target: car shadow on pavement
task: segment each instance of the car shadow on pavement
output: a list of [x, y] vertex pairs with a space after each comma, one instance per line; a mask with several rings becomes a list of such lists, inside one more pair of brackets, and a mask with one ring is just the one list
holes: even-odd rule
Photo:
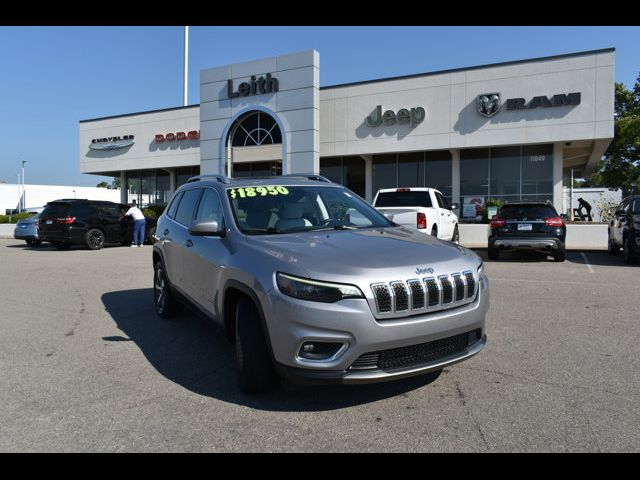
[[[37, 252], [62, 252], [66, 251], [83, 250], [92, 251], [83, 245], [72, 245], [67, 248], [63, 249], [58, 249], [52, 244], [48, 243], [44, 243], [38, 246], [30, 246], [25, 243], [18, 244], [6, 245], [7, 248], [19, 248], [25, 250]], [[123, 245], [116, 243], [110, 243], [104, 245], [101, 249], [107, 249], [115, 247], [122, 247]], [[129, 244], [124, 246], [129, 247]]]
[[213, 325], [185, 308], [181, 314], [170, 320], [162, 319], [155, 313], [152, 288], [108, 292], [101, 297], [104, 306], [126, 338], [121, 336], [104, 337], [103, 341], [129, 343], [122, 341], [129, 339], [137, 345], [154, 368], [166, 378], [197, 394], [261, 410], [276, 411], [323, 411], [339, 409], [369, 403], [403, 394], [422, 387], [435, 380], [425, 375], [381, 384], [350, 386], [321, 386], [293, 388], [277, 388], [273, 392], [259, 395], [247, 395], [240, 391], [237, 382], [234, 350], [220, 330]]

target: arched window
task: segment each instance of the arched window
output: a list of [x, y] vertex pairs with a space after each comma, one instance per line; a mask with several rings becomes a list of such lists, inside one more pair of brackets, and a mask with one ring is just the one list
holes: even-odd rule
[[231, 131], [232, 136], [231, 143], [231, 147], [244, 147], [265, 145], [278, 144], [282, 144], [282, 137], [280, 129], [274, 118], [264, 112], [258, 111], [253, 111], [247, 113], [236, 120]]

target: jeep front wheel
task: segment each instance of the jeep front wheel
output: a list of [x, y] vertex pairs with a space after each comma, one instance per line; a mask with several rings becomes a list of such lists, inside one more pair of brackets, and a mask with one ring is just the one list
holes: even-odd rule
[[276, 376], [269, 353], [267, 342], [256, 306], [248, 298], [241, 298], [236, 308], [236, 357], [240, 389], [246, 393], [266, 392], [272, 390], [276, 382]]

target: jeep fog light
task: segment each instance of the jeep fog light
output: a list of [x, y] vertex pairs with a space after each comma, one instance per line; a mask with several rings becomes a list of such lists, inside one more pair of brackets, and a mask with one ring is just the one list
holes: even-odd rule
[[300, 358], [312, 360], [326, 360], [336, 355], [343, 346], [343, 343], [323, 342], [305, 342], [301, 347], [298, 355]]
[[364, 298], [364, 296], [358, 287], [352, 285], [323, 282], [291, 276], [278, 272], [276, 276], [277, 283], [279, 290], [284, 294], [296, 298], [312, 301], [331, 303], [348, 298]]

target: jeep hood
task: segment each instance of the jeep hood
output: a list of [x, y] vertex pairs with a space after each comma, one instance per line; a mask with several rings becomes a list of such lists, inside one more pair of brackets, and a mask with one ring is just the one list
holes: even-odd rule
[[288, 258], [287, 263], [294, 263], [307, 272], [309, 278], [332, 281], [353, 281], [353, 278], [362, 276], [383, 278], [389, 276], [406, 279], [418, 276], [416, 268], [426, 269], [433, 268], [435, 274], [450, 273], [467, 269], [475, 269], [480, 262], [479, 257], [472, 251], [449, 242], [439, 240], [429, 235], [401, 227], [393, 228], [349, 230], [329, 230], [249, 237], [247, 241], [267, 254], [277, 258]]

